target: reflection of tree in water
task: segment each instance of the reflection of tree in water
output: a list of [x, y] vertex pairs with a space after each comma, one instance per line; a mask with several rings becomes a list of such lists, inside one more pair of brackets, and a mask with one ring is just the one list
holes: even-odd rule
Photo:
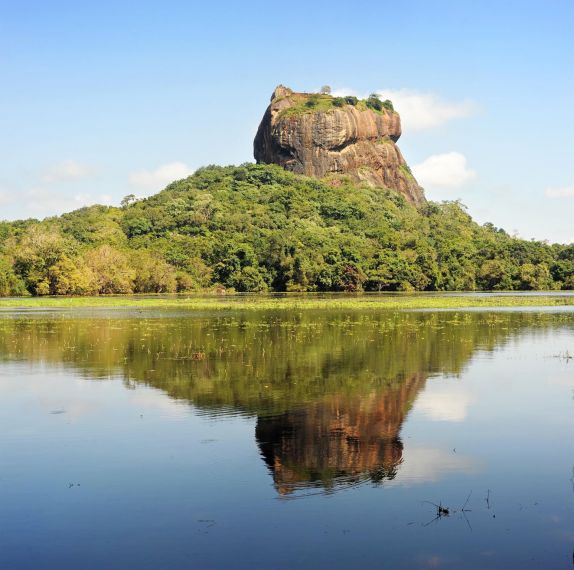
[[523, 333], [541, 334], [553, 327], [572, 327], [571, 315], [527, 312], [404, 312], [348, 313], [336, 311], [298, 314], [283, 313], [239, 314], [230, 316], [182, 314], [157, 318], [158, 311], [124, 317], [119, 313], [93, 318], [70, 318], [65, 315], [0, 318], [0, 361], [23, 361], [70, 368], [89, 379], [102, 381], [119, 377], [131, 389], [143, 384], [163, 391], [172, 398], [192, 404], [199, 412], [211, 415], [237, 413], [258, 417], [256, 437], [279, 491], [285, 493], [309, 486], [330, 488], [367, 479], [375, 481], [393, 477], [402, 458], [399, 430], [413, 401], [430, 374], [460, 374], [477, 350], [492, 350]]
[[375, 483], [394, 478], [401, 462], [403, 446], [400, 437], [401, 426], [417, 394], [424, 386], [427, 377], [421, 374], [415, 374], [402, 381], [359, 397], [336, 394], [328, 396], [317, 402], [278, 415], [258, 417], [256, 429], [256, 438], [263, 457], [271, 471], [277, 491], [283, 496], [312, 487], [322, 487], [328, 491], [369, 480]]

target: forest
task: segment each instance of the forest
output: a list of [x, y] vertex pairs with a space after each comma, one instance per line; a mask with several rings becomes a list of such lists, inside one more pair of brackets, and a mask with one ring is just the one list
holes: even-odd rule
[[418, 209], [408, 204], [397, 191], [360, 185], [340, 175], [318, 180], [287, 172], [278, 166], [247, 164], [236, 166], [207, 166], [184, 180], [175, 181], [157, 194], [143, 200], [129, 194], [119, 207], [94, 205], [49, 219], [0, 222], [0, 295], [90, 295], [144, 293], [168, 293], [211, 290], [245, 292], [284, 291], [382, 291], [545, 290], [574, 288], [574, 246], [519, 239], [490, 223], [478, 225], [460, 202], [430, 202]]

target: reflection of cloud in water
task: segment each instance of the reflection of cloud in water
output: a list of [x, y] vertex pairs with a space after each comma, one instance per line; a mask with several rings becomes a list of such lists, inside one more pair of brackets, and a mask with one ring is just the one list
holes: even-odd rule
[[[333, 394], [309, 404], [278, 415], [258, 417], [256, 437], [263, 458], [271, 471], [277, 491], [282, 495], [305, 494], [312, 489], [320, 489], [325, 492], [369, 482], [374, 484], [407, 485], [436, 481], [452, 472], [472, 473], [477, 470], [477, 463], [467, 456], [436, 448], [403, 446], [399, 433], [412, 403], [425, 388], [426, 375], [415, 374], [380, 389], [358, 395]], [[471, 397], [457, 384], [439, 386], [430, 390], [430, 397], [423, 401], [423, 410], [436, 418], [457, 421], [464, 419]]]
[[160, 390], [155, 390], [147, 388], [141, 388], [137, 387], [130, 395], [129, 399], [131, 404], [141, 410], [152, 410], [160, 412], [162, 416], [172, 419], [179, 419], [189, 414], [189, 405], [185, 402], [174, 400]]
[[403, 452], [403, 463], [396, 479], [388, 482], [388, 485], [399, 486], [406, 486], [423, 483], [435, 482], [452, 472], [469, 474], [474, 473], [480, 468], [477, 461], [470, 457], [440, 449], [423, 447], [416, 447], [407, 446]]
[[162, 390], [138, 385], [127, 391], [123, 389], [119, 378], [110, 376], [111, 383], [104, 382], [87, 385], [82, 379], [70, 376], [67, 370], [30, 370], [19, 365], [13, 367], [13, 372], [10, 377], [10, 381], [0, 382], [0, 399], [7, 399], [22, 394], [21, 382], [26, 381], [25, 398], [20, 400], [19, 407], [24, 411], [46, 415], [63, 416], [67, 422], [105, 414], [112, 406], [123, 405], [124, 396], [141, 413], [153, 411], [168, 419], [180, 419], [189, 413], [189, 403], [172, 398]]
[[548, 384], [552, 386], [572, 387], [573, 367], [568, 365], [568, 361], [564, 360], [563, 369], [561, 370], [553, 370], [551, 374], [547, 375], [544, 381]]
[[[26, 378], [26, 399], [20, 402], [23, 411], [26, 409], [38, 411], [42, 414], [51, 415], [65, 415], [67, 421], [71, 421], [100, 413], [105, 404], [100, 395], [93, 391], [87, 391], [81, 381], [74, 380], [70, 382], [68, 376], [50, 372], [45, 372], [40, 375], [36, 373], [30, 375], [22, 374], [21, 378]], [[11, 392], [10, 384], [6, 383], [7, 392]], [[33, 381], [40, 377], [42, 381]]]
[[426, 389], [418, 397], [414, 407], [414, 413], [421, 413], [428, 418], [434, 421], [463, 422], [467, 417], [469, 405], [473, 402], [473, 396], [468, 392], [464, 386], [457, 382], [450, 380], [441, 380], [427, 384]]
[[97, 413], [101, 410], [102, 404], [96, 400], [83, 398], [79, 397], [59, 397], [55, 398], [47, 397], [43, 397], [38, 400], [39, 405], [44, 413], [56, 415], [61, 413], [66, 414], [66, 418], [72, 420], [81, 418], [91, 414]]

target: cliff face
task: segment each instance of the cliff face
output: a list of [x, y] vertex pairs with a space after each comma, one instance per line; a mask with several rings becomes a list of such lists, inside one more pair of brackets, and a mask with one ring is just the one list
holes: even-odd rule
[[395, 189], [404, 195], [408, 201], [417, 206], [425, 203], [424, 193], [412, 175], [396, 143], [401, 134], [400, 116], [390, 108], [373, 109], [366, 106], [364, 101], [354, 101], [352, 105], [340, 98], [302, 93], [296, 93], [286, 87], [280, 86], [274, 90], [271, 101], [259, 126], [254, 142], [254, 155], [257, 163], [275, 163], [293, 172], [320, 178], [330, 174], [345, 174], [358, 181], [365, 181], [371, 185]]

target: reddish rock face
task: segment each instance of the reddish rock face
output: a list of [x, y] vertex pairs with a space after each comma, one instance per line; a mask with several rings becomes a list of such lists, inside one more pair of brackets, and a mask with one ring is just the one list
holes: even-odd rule
[[256, 426], [256, 437], [261, 454], [271, 471], [277, 491], [284, 496], [310, 488], [334, 489], [369, 480], [379, 483], [395, 477], [402, 462], [403, 445], [400, 438], [400, 431], [412, 403], [425, 384], [426, 376], [422, 374], [413, 374], [401, 382], [361, 395], [333, 394], [280, 415], [259, 417]]
[[419, 206], [425, 203], [424, 193], [414, 178], [395, 143], [401, 135], [400, 117], [396, 112], [384, 108], [377, 111], [358, 105], [345, 104], [338, 107], [329, 104], [328, 98], [322, 97], [323, 105], [318, 105], [316, 110], [305, 105], [312, 95], [304, 93], [296, 93], [286, 87], [280, 86], [275, 89], [254, 141], [254, 155], [257, 162], [278, 164], [290, 171], [319, 178], [332, 174], [343, 174], [372, 185], [394, 189], [403, 194], [410, 203]]

